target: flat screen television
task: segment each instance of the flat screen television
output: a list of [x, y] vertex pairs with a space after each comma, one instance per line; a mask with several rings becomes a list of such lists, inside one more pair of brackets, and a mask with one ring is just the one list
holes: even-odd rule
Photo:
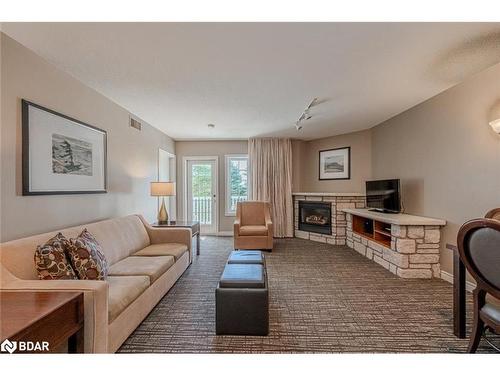
[[401, 211], [400, 186], [400, 179], [387, 179], [389, 180], [366, 181], [366, 199], [368, 208], [377, 211], [392, 213], [397, 213]]

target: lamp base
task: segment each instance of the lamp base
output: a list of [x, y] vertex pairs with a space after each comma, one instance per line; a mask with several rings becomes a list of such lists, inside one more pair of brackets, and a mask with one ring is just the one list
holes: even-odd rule
[[168, 215], [165, 204], [164, 198], [162, 196], [162, 203], [160, 209], [158, 213], [157, 219], [158, 223], [163, 224], [169, 223], [168, 222], [169, 220]]

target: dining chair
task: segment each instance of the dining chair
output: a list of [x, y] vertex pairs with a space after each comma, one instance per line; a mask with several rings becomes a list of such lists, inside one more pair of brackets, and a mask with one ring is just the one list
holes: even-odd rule
[[495, 219], [496, 220], [500, 220], [500, 208], [494, 208], [486, 213], [485, 218]]
[[[460, 229], [458, 233], [457, 242], [460, 258], [465, 265], [468, 271], [475, 280], [477, 285], [473, 292], [474, 307], [473, 308], [474, 317], [472, 330], [468, 348], [468, 353], [473, 353], [477, 350], [481, 337], [487, 328], [495, 334], [500, 334], [500, 306], [494, 304], [486, 301], [486, 295], [489, 294], [495, 298], [500, 300], [500, 221], [490, 218], [476, 219], [466, 222]], [[486, 338], [489, 344], [499, 351], [499, 349]]]

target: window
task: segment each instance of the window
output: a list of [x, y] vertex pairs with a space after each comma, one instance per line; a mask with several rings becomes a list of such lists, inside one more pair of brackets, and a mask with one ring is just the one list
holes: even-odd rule
[[248, 200], [249, 194], [248, 169], [248, 155], [225, 155], [226, 172], [225, 176], [226, 182], [225, 212], [226, 216], [234, 216], [236, 213], [237, 202]]

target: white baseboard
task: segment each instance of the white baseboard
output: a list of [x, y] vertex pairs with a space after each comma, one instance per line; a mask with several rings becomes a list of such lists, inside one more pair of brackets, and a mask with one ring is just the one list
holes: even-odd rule
[[[445, 271], [441, 271], [441, 279], [442, 279], [452, 284], [453, 284], [453, 275]], [[475, 289], [476, 285], [476, 284], [470, 281], [466, 281], [466, 290], [470, 292], [471, 292]]]

